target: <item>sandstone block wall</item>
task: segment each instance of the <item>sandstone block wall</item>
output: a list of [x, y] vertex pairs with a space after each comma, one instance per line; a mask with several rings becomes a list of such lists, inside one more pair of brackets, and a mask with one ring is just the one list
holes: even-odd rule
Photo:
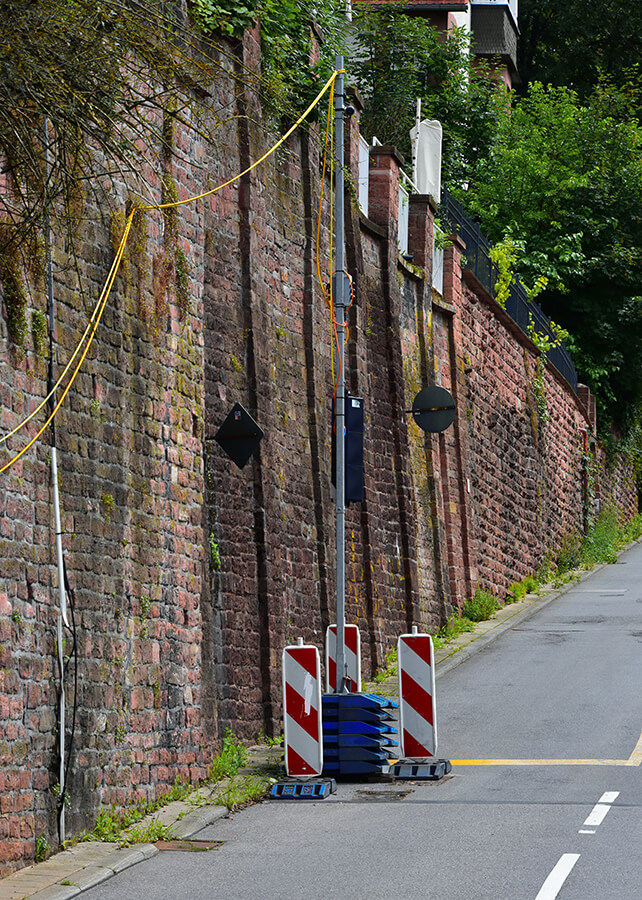
[[[75, 607], [78, 676], [71, 658], [66, 671], [68, 747], [75, 707], [67, 821], [70, 833], [92, 825], [99, 807], [155, 797], [179, 778], [202, 778], [226, 725], [246, 740], [281, 730], [281, 649], [299, 636], [322, 647], [325, 630], [335, 617], [334, 507], [330, 479], [333, 370], [330, 317], [316, 273], [316, 237], [322, 146], [318, 126], [297, 131], [266, 163], [223, 190], [170, 214], [149, 213], [138, 229], [81, 373], [56, 420], [65, 554]], [[584, 432], [592, 428], [590, 396], [581, 401], [549, 366], [543, 376], [549, 418], [543, 422], [534, 392], [535, 348], [461, 267], [462, 247], [456, 239], [447, 252], [443, 295], [432, 290], [431, 277], [434, 206], [428, 197], [411, 198], [409, 262], [397, 250], [399, 156], [384, 146], [371, 154], [369, 219], [347, 195], [347, 255], [354, 286], [347, 357], [349, 388], [365, 402], [365, 499], [347, 512], [347, 617], [361, 627], [364, 678], [372, 675], [399, 634], [414, 624], [433, 630], [481, 584], [502, 596], [511, 582], [536, 569], [568, 532], [582, 529], [584, 514]], [[0, 872], [32, 861], [38, 835], [56, 843], [57, 603], [48, 442], [45, 436], [0, 480]], [[233, 177], [274, 142], [279, 129], [265, 120], [253, 94], [237, 88], [232, 63], [217, 87], [219, 104], [235, 111], [209, 146], [196, 130], [177, 133], [172, 153], [149, 165], [150, 199], [161, 200], [163, 177], [183, 199]], [[63, 244], [56, 246], [56, 371], [76, 347], [113, 257], [114, 238], [135, 185], [115, 181], [105, 188], [104, 204], [87, 203], [75, 269]], [[30, 346], [16, 348], [0, 315], [0, 426], [5, 434], [46, 394], [46, 364]], [[243, 470], [236, 469], [213, 438], [236, 401], [243, 404], [266, 432], [259, 450]], [[426, 383], [443, 384], [457, 399], [456, 423], [440, 436], [420, 433], [407, 413], [417, 390]], [[624, 519], [635, 511], [637, 494], [625, 463], [596, 479], [596, 498], [616, 504]], [[323, 283], [330, 281], [328, 203], [323, 205], [320, 252]], [[357, 114], [347, 130], [347, 164], [355, 171], [359, 152]], [[259, 66], [257, 35], [249, 34], [239, 66]], [[40, 416], [8, 444], [15, 453], [33, 433]], [[29, 306], [44, 308], [42, 291], [34, 290]], [[72, 633], [65, 631], [66, 656], [72, 648]]]

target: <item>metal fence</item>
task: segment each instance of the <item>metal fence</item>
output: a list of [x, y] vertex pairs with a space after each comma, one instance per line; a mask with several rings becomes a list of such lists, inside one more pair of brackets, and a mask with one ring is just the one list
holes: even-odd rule
[[[492, 245], [481, 231], [479, 225], [471, 220], [460, 203], [444, 188], [440, 213], [443, 218], [461, 238], [466, 246], [464, 267], [470, 270], [486, 290], [494, 297], [497, 274], [496, 267], [491, 261], [489, 253]], [[529, 300], [521, 283], [517, 279], [512, 285], [505, 309], [508, 314], [524, 333], [528, 336], [530, 316], [536, 331], [555, 340], [555, 335], [551, 325], [551, 321], [536, 302]], [[547, 352], [547, 359], [567, 381], [573, 390], [577, 392], [578, 376], [570, 354], [565, 346], [561, 345]]]

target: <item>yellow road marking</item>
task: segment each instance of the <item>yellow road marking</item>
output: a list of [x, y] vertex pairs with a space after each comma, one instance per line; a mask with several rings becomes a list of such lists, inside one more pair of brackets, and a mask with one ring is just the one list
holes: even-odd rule
[[629, 761], [629, 765], [633, 765], [638, 766], [642, 765], [642, 733], [630, 757]]
[[566, 759], [467, 759], [451, 760], [452, 766], [541, 766], [564, 765], [591, 766], [605, 766], [638, 767], [642, 766], [642, 733], [629, 759], [592, 759], [588, 758]]

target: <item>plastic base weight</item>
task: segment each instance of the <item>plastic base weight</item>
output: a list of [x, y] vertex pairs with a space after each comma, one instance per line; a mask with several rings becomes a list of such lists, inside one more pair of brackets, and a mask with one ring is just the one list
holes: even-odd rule
[[430, 761], [421, 761], [410, 759], [402, 759], [391, 765], [389, 771], [389, 775], [397, 779], [428, 780], [439, 780], [449, 773], [452, 769], [452, 765], [449, 760], [439, 759], [433, 759]]
[[272, 799], [307, 800], [317, 800], [326, 798], [336, 791], [336, 782], [334, 778], [326, 778], [315, 781], [282, 780], [272, 785], [270, 796]]

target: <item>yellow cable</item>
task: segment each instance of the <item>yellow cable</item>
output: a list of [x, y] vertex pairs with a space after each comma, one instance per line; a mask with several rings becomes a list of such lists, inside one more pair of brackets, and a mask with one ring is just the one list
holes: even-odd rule
[[[331, 323], [333, 318], [332, 305], [331, 284], [330, 287], [330, 295], [328, 296], [323, 280], [320, 267], [320, 238], [322, 210], [325, 187], [325, 178], [327, 163], [328, 143], [330, 139], [331, 131], [331, 119], [334, 96], [334, 83], [330, 91], [326, 124], [322, 170], [317, 222], [316, 243], [316, 254], [317, 274], [324, 299], [330, 311]], [[331, 369], [333, 384], [334, 382], [334, 346], [331, 339]]]
[[47, 403], [54, 394], [63, 380], [73, 363], [81, 348], [83, 343], [89, 332], [92, 324], [102, 301], [104, 292], [114, 269], [116, 265], [116, 258], [115, 258], [99, 297], [85, 330], [68, 362], [51, 390], [34, 410], [11, 431], [0, 437], [0, 444], [5, 442], [31, 420]]
[[110, 276], [103, 291], [103, 299], [92, 327], [89, 340], [78, 362], [70, 380], [56, 405], [43, 425], [33, 438], [28, 442], [26, 446], [3, 466], [0, 470], [1, 474], [15, 464], [43, 433], [54, 418], [74, 382], [80, 368], [91, 345], [120, 265], [131, 226], [134, 212], [133, 210], [128, 217], [123, 235]]
[[98, 301], [86, 328], [73, 354], [52, 390], [32, 413], [10, 432], [0, 439], [0, 444], [17, 432], [41, 410], [58, 388], [71, 366], [88, 334], [89, 339], [85, 348], [68, 384], [55, 407], [43, 426], [22, 450], [0, 469], [0, 475], [13, 465], [36, 441], [52, 421], [70, 389], [86, 356], [93, 339], [120, 265], [134, 216], [137, 210], [159, 210], [177, 207], [211, 195], [237, 180], [254, 169], [278, 149], [309, 115], [329, 88], [333, 91], [336, 78], [341, 70], [336, 70], [332, 75], [310, 105], [287, 132], [264, 155], [243, 171], [227, 181], [206, 192], [183, 200], [155, 205], [138, 205], [129, 215], [117, 253]]
[[313, 110], [319, 101], [330, 87], [334, 85], [336, 78], [343, 70], [335, 70], [322, 89], [305, 111], [271, 149], [247, 168], [227, 181], [210, 190], [183, 200], [154, 205], [142, 205], [140, 209], [153, 210], [159, 210], [177, 207], [209, 196], [241, 178], [259, 165], [280, 147], [287, 139], [302, 123]]

